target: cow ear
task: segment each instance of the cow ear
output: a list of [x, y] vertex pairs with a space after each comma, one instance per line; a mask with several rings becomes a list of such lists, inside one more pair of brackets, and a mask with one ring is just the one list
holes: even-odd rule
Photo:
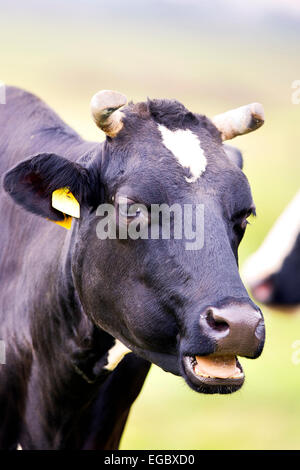
[[225, 144], [223, 144], [223, 147], [228, 158], [241, 169], [243, 169], [243, 158], [242, 154], [238, 148]]
[[86, 169], [80, 165], [55, 154], [44, 153], [32, 157], [22, 162], [5, 174], [3, 183], [5, 191], [10, 195], [15, 202], [30, 212], [56, 222], [70, 229], [71, 216], [79, 217], [79, 206], [85, 198], [85, 194], [88, 187], [88, 173]]

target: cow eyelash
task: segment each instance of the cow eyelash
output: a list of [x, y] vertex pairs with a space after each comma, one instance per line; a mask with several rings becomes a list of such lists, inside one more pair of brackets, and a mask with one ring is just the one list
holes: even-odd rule
[[238, 225], [240, 224], [238, 223], [242, 223], [246, 220], [248, 225], [249, 223], [247, 220], [251, 215], [256, 216], [256, 212], [255, 207], [251, 207], [250, 209], [244, 209], [238, 212], [232, 216], [231, 220]]

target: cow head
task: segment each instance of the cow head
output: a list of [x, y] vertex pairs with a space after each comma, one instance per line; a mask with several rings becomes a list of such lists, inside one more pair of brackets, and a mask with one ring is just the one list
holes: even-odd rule
[[[73, 281], [85, 312], [95, 324], [123, 342], [130, 350], [170, 372], [183, 376], [190, 387], [202, 393], [230, 393], [240, 388], [244, 381], [244, 373], [236, 356], [255, 358], [260, 355], [264, 342], [264, 324], [261, 311], [250, 299], [241, 281], [238, 270], [238, 247], [246, 229], [247, 219], [255, 210], [248, 181], [241, 170], [241, 157], [238, 151], [223, 145], [222, 141], [255, 129], [263, 123], [261, 106], [253, 105], [217, 116], [211, 121], [204, 116], [192, 113], [177, 101], [155, 100], [125, 106], [126, 100], [123, 95], [106, 91], [97, 94], [92, 101], [92, 113], [97, 124], [107, 135], [106, 141], [88, 155], [80, 156], [75, 164], [58, 155], [39, 155], [23, 162], [6, 174], [3, 186], [17, 202], [30, 211], [56, 221], [64, 215], [51, 205], [51, 195], [59, 187], [67, 187], [80, 204], [80, 218], [73, 222], [69, 243]], [[171, 208], [167, 224], [162, 212], [156, 210], [161, 207]], [[170, 229], [169, 236], [165, 236], [165, 223]]]
[[271, 307], [292, 311], [299, 308], [300, 304], [300, 190], [285, 210], [278, 219], [258, 250], [247, 260], [243, 269], [243, 275], [252, 292], [256, 300]]

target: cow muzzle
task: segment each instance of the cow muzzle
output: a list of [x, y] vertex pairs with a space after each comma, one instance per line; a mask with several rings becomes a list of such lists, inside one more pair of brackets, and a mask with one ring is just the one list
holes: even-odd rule
[[198, 354], [184, 354], [182, 362], [185, 376], [189, 384], [195, 389], [204, 393], [230, 393], [239, 389], [244, 383], [245, 375], [237, 356], [241, 356], [256, 359], [261, 353], [264, 345], [265, 335], [265, 330], [263, 317], [259, 308], [248, 303], [231, 303], [221, 307], [210, 306], [200, 314], [199, 325], [203, 337], [209, 339], [210, 344], [214, 344], [214, 351], [206, 354], [202, 351]]

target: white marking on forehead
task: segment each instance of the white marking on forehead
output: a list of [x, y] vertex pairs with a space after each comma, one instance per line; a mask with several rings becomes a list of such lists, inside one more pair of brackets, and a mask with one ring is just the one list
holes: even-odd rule
[[159, 131], [161, 132], [163, 143], [173, 154], [182, 167], [189, 169], [189, 170], [193, 177], [189, 178], [185, 177], [187, 182], [192, 183], [198, 179], [206, 169], [207, 161], [199, 139], [198, 136], [191, 131], [180, 129], [173, 131], [162, 125], [158, 125]]
[[247, 259], [243, 268], [242, 273], [246, 283], [253, 286], [273, 274], [280, 270], [286, 257], [289, 255], [293, 248], [300, 232], [300, 190], [279, 217], [273, 226], [260, 247], [254, 254]]
[[114, 345], [108, 352], [107, 366], [105, 364], [104, 368], [111, 371], [114, 370], [124, 357], [126, 354], [131, 352], [122, 342], [116, 339]]

